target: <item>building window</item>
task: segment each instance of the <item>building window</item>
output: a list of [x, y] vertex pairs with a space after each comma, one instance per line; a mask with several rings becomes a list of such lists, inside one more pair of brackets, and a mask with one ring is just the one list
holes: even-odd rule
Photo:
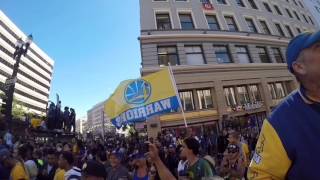
[[265, 8], [267, 11], [272, 13], [272, 11], [268, 3], [267, 2], [263, 2], [263, 4]]
[[269, 83], [268, 86], [269, 90], [271, 94], [271, 96], [273, 100], [278, 99], [282, 99], [282, 98], [286, 97], [287, 94], [286, 93], [285, 88], [282, 82], [278, 82], [276, 83]]
[[271, 62], [267, 53], [267, 49], [264, 47], [257, 47], [258, 53], [259, 56], [262, 63], [271, 63]]
[[205, 64], [202, 50], [201, 46], [185, 46], [186, 58], [188, 66], [189, 65], [196, 65]]
[[290, 9], [285, 8], [287, 13], [290, 18], [294, 18], [293, 17], [290, 11], [288, 10]]
[[238, 31], [238, 28], [233, 17], [231, 16], [225, 16], [225, 19], [227, 23], [227, 25], [229, 29], [229, 31]]
[[183, 92], [179, 92], [179, 94], [181, 102], [182, 105], [184, 110], [187, 111], [191, 111], [195, 109], [193, 97], [193, 95], [192, 91], [181, 91]]
[[270, 30], [267, 25], [266, 21], [260, 20], [261, 28], [261, 29], [263, 32], [261, 33], [268, 34], [270, 35], [271, 34]]
[[297, 6], [298, 6], [298, 2], [297, 4], [296, 0], [293, 0], [294, 4]]
[[301, 20], [299, 16], [296, 11], [293, 11], [293, 12], [295, 16], [298, 20]]
[[181, 29], [188, 30], [194, 29], [194, 26], [191, 14], [179, 14], [181, 26]]
[[177, 51], [177, 48], [175, 46], [171, 46], [169, 47], [158, 47], [158, 55], [159, 65], [165, 66], [171, 65], [178, 65], [179, 63]]
[[280, 83], [275, 83], [276, 88], [277, 92], [278, 98], [279, 99], [286, 97], [285, 89], [284, 88], [283, 83], [278, 82]]
[[164, 13], [162, 14], [156, 14], [157, 28], [159, 30], [168, 30], [172, 29], [171, 25], [170, 18], [169, 14]]
[[282, 15], [282, 13], [277, 5], [274, 5], [274, 7], [276, 11], [278, 14], [278, 15]]
[[211, 31], [212, 30], [220, 30], [220, 26], [215, 15], [206, 15], [206, 20], [207, 18], [208, 25]]
[[296, 28], [297, 32], [300, 34], [302, 32], [300, 28]]
[[308, 16], [310, 21], [313, 26], [314, 24], [314, 23], [311, 17], [312, 16]]
[[242, 0], [235, 0], [237, 5], [241, 7], [245, 7], [245, 6]]
[[239, 101], [241, 105], [247, 104], [251, 102], [250, 101], [249, 95], [247, 89], [247, 87], [245, 86], [239, 86], [238, 85], [237, 90], [239, 97]]
[[272, 100], [277, 99], [277, 95], [275, 86], [272, 82], [272, 84], [268, 84], [268, 88], [271, 95], [271, 98], [274, 99]]
[[228, 49], [227, 46], [223, 45], [214, 45], [214, 49], [217, 60], [219, 64], [228, 63], [232, 63], [230, 58], [230, 54]]
[[284, 60], [281, 54], [280, 48], [272, 48], [273, 53], [277, 63], [284, 63]]
[[249, 4], [250, 4], [251, 8], [255, 9], [259, 9], [258, 8], [254, 0], [248, 0]]
[[288, 33], [291, 38], [295, 37], [294, 36], [294, 35], [291, 29], [288, 25], [285, 25], [285, 29], [286, 28]]
[[251, 62], [247, 47], [245, 46], [236, 46], [236, 52], [238, 56], [239, 63], [242, 64], [246, 64]]
[[249, 93], [252, 100], [252, 102], [260, 102], [262, 101], [258, 86], [256, 85], [249, 85]]
[[308, 20], [304, 14], [301, 15], [304, 17], [304, 18], [307, 24], [308, 22], [309, 24]]
[[224, 93], [226, 100], [227, 106], [230, 107], [235, 107], [237, 104], [235, 93], [235, 91], [233, 87], [227, 87], [225, 88], [224, 89]]
[[227, 0], [217, 0], [217, 3], [220, 4], [227, 4], [226, 1]]
[[285, 35], [282, 29], [280, 24], [276, 23], [275, 24], [275, 25], [278, 31], [278, 34], [281, 36], [285, 36]]
[[303, 4], [299, 1], [298, 1], [302, 9], [303, 8], [304, 8]]
[[255, 25], [252, 19], [248, 18], [245, 18], [246, 22], [248, 26], [249, 32], [252, 32], [257, 33], [257, 30]]
[[202, 90], [197, 90], [198, 101], [199, 103], [200, 109], [209, 109], [214, 107], [213, 104], [212, 96], [211, 94], [211, 90], [209, 89], [206, 89]]

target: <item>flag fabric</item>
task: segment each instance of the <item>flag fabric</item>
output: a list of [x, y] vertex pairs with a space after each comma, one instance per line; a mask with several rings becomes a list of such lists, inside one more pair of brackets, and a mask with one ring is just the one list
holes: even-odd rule
[[122, 81], [110, 98], [106, 101], [105, 106], [105, 111], [106, 115], [110, 118], [112, 123], [118, 128], [128, 124], [133, 124], [136, 122], [142, 122], [146, 121], [150, 117], [167, 113], [173, 112], [177, 112], [179, 109], [179, 100], [176, 95], [175, 86], [172, 81], [169, 69], [163, 69], [163, 70], [143, 77], [139, 79]]

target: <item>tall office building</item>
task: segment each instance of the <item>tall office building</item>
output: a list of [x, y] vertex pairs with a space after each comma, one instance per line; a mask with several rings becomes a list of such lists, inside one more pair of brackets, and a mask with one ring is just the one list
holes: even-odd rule
[[[304, 3], [309, 10], [313, 16], [315, 20], [316, 21], [318, 26], [317, 25], [318, 30], [320, 28], [319, 24], [320, 26], [320, 0], [304, 0]], [[303, 4], [302, 5], [303, 7]]]
[[76, 131], [77, 133], [81, 133], [82, 134], [86, 132], [85, 129], [84, 125], [87, 120], [87, 117], [85, 116], [83, 117], [82, 117], [76, 120]]
[[[34, 43], [32, 43], [26, 56], [22, 56], [20, 65], [17, 77], [17, 81], [15, 87], [14, 98], [21, 102], [25, 108], [31, 112], [39, 114], [45, 114], [48, 101], [50, 89], [53, 71], [54, 61]], [[26, 35], [0, 10], [0, 83], [3, 84], [7, 78], [11, 76], [15, 62], [13, 58], [13, 54], [15, 50], [15, 44], [18, 38], [26, 39]]]
[[103, 121], [104, 123], [105, 132], [111, 132], [115, 131], [115, 127], [112, 124], [110, 120], [106, 115], [104, 112], [104, 105], [106, 101], [104, 101], [95, 105], [89, 110], [87, 112], [87, 130], [94, 133], [95, 134], [101, 134], [103, 131]]
[[[288, 72], [285, 58], [286, 48], [291, 38], [303, 31], [314, 31], [317, 23], [308, 10], [303, 5], [300, 0], [187, 0], [140, 0], [141, 35], [139, 39], [141, 45], [142, 67], [141, 74], [146, 75], [157, 71], [161, 68], [171, 64], [182, 104], [186, 114], [187, 121], [190, 126], [216, 127], [217, 122], [223, 118], [234, 119], [241, 124], [251, 123], [260, 125], [263, 120], [282, 99], [297, 87], [296, 79]], [[182, 113], [172, 113], [160, 117], [158, 122], [162, 128], [177, 127], [183, 127]]]

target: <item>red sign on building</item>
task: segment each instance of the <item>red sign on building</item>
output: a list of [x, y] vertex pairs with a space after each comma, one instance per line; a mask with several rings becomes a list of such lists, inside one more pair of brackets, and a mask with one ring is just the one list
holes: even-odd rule
[[209, 1], [203, 0], [202, 5], [203, 3], [203, 8], [206, 10], [214, 10], [214, 8], [210, 1], [208, 0]]

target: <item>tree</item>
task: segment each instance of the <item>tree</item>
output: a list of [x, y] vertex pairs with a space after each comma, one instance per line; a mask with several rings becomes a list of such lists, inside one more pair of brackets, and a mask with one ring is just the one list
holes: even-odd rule
[[26, 113], [27, 113], [26, 107], [19, 101], [14, 98], [13, 102], [12, 115], [14, 119], [22, 119], [24, 118]]
[[[14, 119], [22, 119], [24, 118], [26, 113], [28, 113], [28, 108], [25, 107], [22, 102], [18, 101], [15, 97], [13, 100], [12, 113]], [[5, 94], [2, 92], [0, 92], [0, 99], [5, 99]], [[4, 108], [2, 106], [2, 104], [0, 108]], [[4, 103], [3, 101], [2, 103]]]

